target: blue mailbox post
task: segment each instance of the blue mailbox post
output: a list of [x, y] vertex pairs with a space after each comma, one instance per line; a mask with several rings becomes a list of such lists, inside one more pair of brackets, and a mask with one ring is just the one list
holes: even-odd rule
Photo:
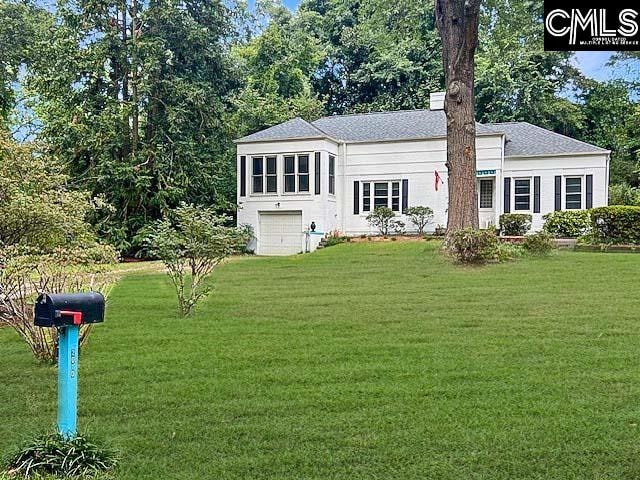
[[79, 344], [80, 329], [83, 324], [102, 323], [104, 319], [104, 298], [102, 294], [94, 292], [70, 294], [41, 294], [36, 301], [35, 308], [35, 325], [41, 327], [58, 328], [59, 338], [58, 367], [58, 431], [64, 438], [69, 439], [75, 438], [77, 434], [78, 374]]

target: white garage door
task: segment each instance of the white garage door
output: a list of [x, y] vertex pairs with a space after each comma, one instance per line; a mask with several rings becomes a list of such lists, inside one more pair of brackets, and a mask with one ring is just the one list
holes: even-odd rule
[[301, 212], [275, 213], [260, 213], [259, 254], [264, 255], [287, 255], [300, 253], [302, 250], [302, 242], [303, 238], [302, 229], [302, 216]]

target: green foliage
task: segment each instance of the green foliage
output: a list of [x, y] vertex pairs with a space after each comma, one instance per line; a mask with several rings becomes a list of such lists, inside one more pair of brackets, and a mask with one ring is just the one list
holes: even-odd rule
[[372, 227], [377, 228], [381, 235], [388, 235], [390, 230], [394, 225], [395, 214], [390, 208], [386, 207], [376, 207], [372, 212], [367, 215], [366, 219]]
[[57, 4], [54, 21], [41, 30], [34, 40], [38, 53], [28, 71], [26, 87], [32, 94], [31, 104], [42, 124], [40, 136], [50, 150], [68, 162], [71, 174], [82, 188], [103, 196], [116, 208], [98, 218], [102, 234], [123, 250], [129, 249], [132, 236], [138, 229], [161, 216], [163, 211], [183, 201], [214, 205], [233, 198], [235, 162], [229, 155], [232, 135], [226, 125], [227, 96], [239, 85], [228, 56], [229, 44], [234, 36], [231, 7], [220, 1], [197, 0], [188, 4], [166, 0], [152, 2], [100, 0], [91, 3], [63, 0]]
[[350, 238], [341, 234], [338, 230], [333, 230], [335, 231], [330, 232], [328, 236], [324, 239], [324, 246], [327, 247], [333, 246], [350, 241]]
[[614, 184], [609, 186], [609, 205], [623, 205], [640, 206], [640, 187], [632, 187], [628, 184], [624, 183], [619, 184]]
[[95, 478], [114, 469], [117, 463], [117, 455], [112, 451], [99, 446], [86, 436], [80, 435], [73, 439], [67, 439], [56, 433], [36, 437], [11, 458], [7, 467], [7, 473], [12, 478], [33, 478], [37, 479], [50, 476], [69, 478]]
[[553, 239], [553, 236], [546, 232], [536, 232], [525, 237], [522, 245], [525, 250], [531, 254], [538, 255], [548, 255], [555, 247], [555, 243]]
[[588, 210], [562, 210], [548, 213], [543, 216], [545, 222], [543, 227], [544, 231], [557, 238], [576, 238], [586, 234], [591, 230], [591, 218]]
[[448, 252], [459, 262], [465, 264], [482, 264], [499, 258], [499, 248], [498, 239], [493, 230], [479, 230], [467, 228], [454, 232], [451, 236], [448, 247]]
[[245, 228], [226, 227], [230, 220], [227, 216], [219, 215], [211, 208], [183, 204], [168, 212], [166, 217], [141, 231], [139, 235], [143, 245], [144, 252], [163, 261], [177, 294], [180, 312], [183, 316], [187, 316], [198, 301], [210, 294], [210, 286], [206, 284], [215, 267], [232, 254], [240, 252], [250, 239], [250, 232]]
[[593, 232], [593, 238], [597, 243], [614, 244], [633, 244], [640, 245], [640, 206], [609, 206], [594, 208], [590, 210]]
[[404, 215], [408, 217], [411, 222], [416, 228], [419, 235], [422, 235], [426, 226], [430, 223], [433, 218], [433, 211], [430, 207], [422, 206], [413, 206], [408, 208], [404, 211]]
[[532, 214], [505, 213], [500, 216], [500, 220], [501, 234], [509, 236], [521, 236], [526, 234], [531, 227], [532, 218]]
[[67, 185], [68, 177], [63, 173], [64, 167], [56, 158], [41, 154], [33, 144], [17, 144], [0, 133], [0, 245], [26, 245], [48, 251], [59, 246], [74, 246], [91, 244], [96, 240], [93, 232], [86, 220], [96, 206], [87, 193], [70, 189]]

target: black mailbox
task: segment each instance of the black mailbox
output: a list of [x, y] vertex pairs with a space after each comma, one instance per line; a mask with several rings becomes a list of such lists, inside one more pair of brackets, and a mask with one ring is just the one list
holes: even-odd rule
[[34, 322], [36, 326], [45, 327], [57, 327], [69, 325], [77, 325], [99, 323], [104, 321], [105, 300], [103, 294], [96, 292], [88, 292], [86, 293], [62, 294], [41, 294], [37, 299], [35, 305], [35, 318]]

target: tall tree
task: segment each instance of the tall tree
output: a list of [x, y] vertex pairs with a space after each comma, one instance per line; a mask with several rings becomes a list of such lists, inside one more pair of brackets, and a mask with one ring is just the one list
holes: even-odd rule
[[29, 77], [29, 86], [38, 99], [34, 107], [43, 123], [42, 137], [47, 140], [52, 152], [70, 165], [70, 173], [80, 187], [105, 196], [117, 209], [104, 223], [106, 235], [122, 249], [128, 248], [130, 239], [139, 228], [182, 201], [213, 205], [233, 191], [232, 168], [226, 153], [232, 142], [224, 118], [228, 105], [225, 98], [238, 83], [229, 63], [228, 51], [234, 32], [232, 3], [219, 0], [149, 0], [64, 0], [57, 6], [57, 20], [40, 38], [39, 48], [42, 53], [34, 64]]
[[446, 86], [445, 111], [447, 118], [447, 159], [449, 200], [447, 236], [463, 228], [478, 228], [478, 208], [476, 194], [476, 150], [475, 145], [476, 135], [474, 107], [474, 57], [478, 39], [478, 28], [480, 0], [436, 0], [436, 19], [443, 46], [443, 62]]

